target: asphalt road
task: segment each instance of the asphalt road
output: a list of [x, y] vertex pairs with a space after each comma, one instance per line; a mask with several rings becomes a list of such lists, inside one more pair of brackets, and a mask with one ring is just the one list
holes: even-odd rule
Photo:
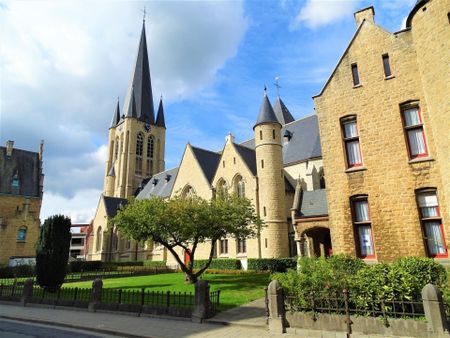
[[57, 327], [46, 325], [31, 323], [27, 323], [20, 321], [5, 319], [0, 319], [0, 337], [3, 338], [61, 338], [59, 337], [68, 338], [85, 338], [114, 337], [112, 336], [92, 333], [74, 329]]

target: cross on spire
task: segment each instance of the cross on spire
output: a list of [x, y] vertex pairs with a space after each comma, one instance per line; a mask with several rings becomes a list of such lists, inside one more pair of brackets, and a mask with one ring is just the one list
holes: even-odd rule
[[147, 12], [146, 11], [146, 7], [144, 6], [143, 10], [140, 11], [143, 13], [143, 22], [145, 23], [146, 16]]
[[275, 78], [275, 82], [274, 84], [277, 89], [277, 96], [279, 96], [279, 89], [282, 88], [279, 84], [279, 82], [280, 76], [276, 76]]

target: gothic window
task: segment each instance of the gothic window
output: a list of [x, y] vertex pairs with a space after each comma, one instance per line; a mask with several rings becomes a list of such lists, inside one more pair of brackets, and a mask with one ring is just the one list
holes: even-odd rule
[[117, 251], [118, 249], [118, 241], [119, 243], [118, 237], [118, 233], [117, 229], [114, 229], [113, 233], [112, 236], [113, 234], [112, 243], [112, 247], [114, 251]]
[[137, 175], [141, 175], [142, 173], [142, 163], [143, 149], [144, 137], [142, 133], [138, 133], [137, 137], [136, 148], [136, 163], [135, 172]]
[[149, 136], [148, 138], [147, 147], [147, 157], [149, 158], [153, 158], [154, 156], [154, 140], [153, 136]]
[[184, 187], [181, 194], [182, 197], [184, 198], [188, 197], [187, 198], [191, 197], [195, 195], [195, 192], [193, 188], [189, 185], [188, 185]]
[[102, 229], [100, 226], [97, 230], [96, 237], [96, 251], [99, 252], [102, 250], [103, 234]]
[[115, 145], [114, 156], [114, 160], [117, 160], [119, 155], [119, 138], [116, 138]]
[[224, 179], [220, 179], [217, 185], [217, 186], [216, 190], [220, 197], [221, 196], [226, 196], [228, 193], [228, 187], [226, 181]]
[[27, 231], [27, 227], [25, 226], [21, 226], [23, 227], [20, 227], [17, 233], [17, 242], [24, 242], [26, 239]]
[[20, 189], [20, 183], [17, 171], [13, 176], [11, 182], [11, 192], [14, 194], [18, 194]]
[[243, 176], [238, 175], [235, 179], [235, 185], [234, 183], [235, 193], [236, 193], [238, 197], [245, 197], [245, 183], [242, 177]]

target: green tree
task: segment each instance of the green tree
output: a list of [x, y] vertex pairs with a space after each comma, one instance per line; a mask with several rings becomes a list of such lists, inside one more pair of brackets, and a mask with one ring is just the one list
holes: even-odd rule
[[71, 236], [70, 228], [71, 226], [71, 221], [68, 217], [61, 215], [55, 215], [46, 219], [41, 229], [36, 251], [36, 267], [37, 283], [50, 292], [54, 292], [63, 284], [67, 269]]
[[[151, 240], [164, 246], [175, 258], [181, 269], [186, 275], [187, 281], [194, 282], [209, 266], [213, 257], [216, 241], [229, 235], [238, 238], [250, 238], [256, 236], [262, 223], [248, 199], [235, 196], [222, 196], [209, 201], [194, 196], [183, 198], [178, 196], [168, 200], [157, 198], [142, 200], [132, 200], [110, 221], [119, 228], [122, 233], [137, 241], [144, 241]], [[193, 272], [196, 251], [200, 243], [210, 242], [209, 257], [205, 264], [197, 271]], [[189, 263], [185, 264], [183, 259], [175, 249], [180, 248], [189, 256]]]

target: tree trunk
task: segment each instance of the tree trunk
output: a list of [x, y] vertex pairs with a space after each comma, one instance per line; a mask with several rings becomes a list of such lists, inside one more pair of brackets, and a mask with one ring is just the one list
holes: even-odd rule
[[186, 272], [185, 275], [185, 282], [188, 284], [193, 284], [197, 281], [197, 277], [191, 272]]

